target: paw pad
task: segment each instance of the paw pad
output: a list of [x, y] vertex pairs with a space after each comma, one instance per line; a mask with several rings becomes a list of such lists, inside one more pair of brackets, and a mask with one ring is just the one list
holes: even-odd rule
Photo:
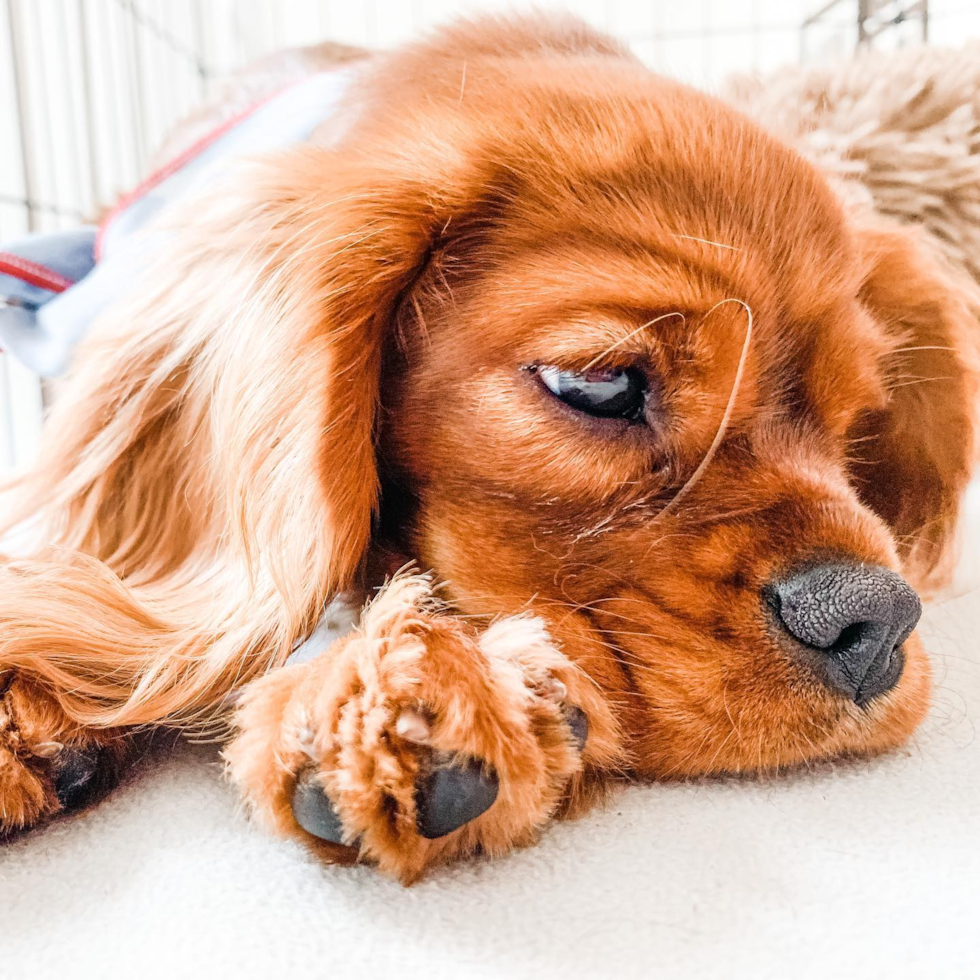
[[583, 750], [588, 738], [589, 728], [588, 717], [582, 709], [575, 706], [566, 706], [563, 712], [573, 738], [580, 752]]
[[102, 787], [102, 781], [99, 777], [100, 764], [102, 754], [98, 748], [92, 745], [80, 748], [65, 747], [54, 753], [56, 770], [54, 781], [55, 792], [63, 810], [70, 811], [83, 807], [93, 800]]
[[495, 801], [498, 793], [499, 781], [495, 772], [473, 758], [463, 762], [435, 766], [418, 784], [415, 797], [418, 829], [421, 836], [430, 840], [446, 836], [486, 812]]
[[343, 826], [330, 800], [312, 773], [308, 772], [298, 778], [292, 797], [292, 811], [297, 823], [303, 830], [320, 839], [339, 844], [343, 844]]

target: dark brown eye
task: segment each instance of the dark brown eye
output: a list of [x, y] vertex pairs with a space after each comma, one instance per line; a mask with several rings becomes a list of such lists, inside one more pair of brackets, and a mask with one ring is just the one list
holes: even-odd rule
[[550, 365], [536, 365], [529, 369], [536, 373], [545, 387], [557, 398], [574, 409], [599, 418], [619, 418], [635, 420], [641, 417], [647, 392], [646, 382], [642, 373], [634, 368], [614, 369], [590, 369], [582, 372], [566, 371]]

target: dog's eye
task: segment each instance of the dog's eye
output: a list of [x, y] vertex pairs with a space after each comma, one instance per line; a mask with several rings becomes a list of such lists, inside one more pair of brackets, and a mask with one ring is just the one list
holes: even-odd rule
[[640, 417], [643, 409], [646, 392], [645, 379], [641, 372], [633, 368], [617, 369], [592, 369], [581, 372], [567, 371], [548, 365], [535, 365], [530, 368], [553, 395], [574, 409], [601, 418], [622, 418], [634, 420]]

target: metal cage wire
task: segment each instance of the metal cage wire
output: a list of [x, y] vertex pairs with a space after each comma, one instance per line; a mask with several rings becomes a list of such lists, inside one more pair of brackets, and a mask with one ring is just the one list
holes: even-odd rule
[[[531, 6], [519, 0], [135, 0], [4, 0], [0, 12], [0, 131], [8, 135], [0, 156], [0, 242], [34, 231], [58, 230], [94, 218], [141, 177], [149, 154], [204, 95], [212, 78], [274, 49], [328, 38], [368, 46], [390, 46], [456, 15]], [[662, 71], [709, 88], [732, 71], [768, 71], [784, 63], [843, 55], [859, 43], [902, 44], [928, 36], [940, 43], [980, 34], [980, 5], [967, 0], [791, 0], [568, 0], [550, 5], [564, 8], [623, 38], [643, 60]], [[9, 357], [0, 354], [0, 467], [22, 466], [30, 460], [37, 442], [43, 410], [39, 380]]]

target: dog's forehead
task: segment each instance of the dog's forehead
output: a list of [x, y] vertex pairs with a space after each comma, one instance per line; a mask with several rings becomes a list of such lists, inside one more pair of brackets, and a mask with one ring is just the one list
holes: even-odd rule
[[719, 100], [645, 71], [601, 86], [588, 84], [572, 95], [568, 78], [555, 83], [533, 121], [501, 122], [493, 149], [495, 182], [510, 188], [512, 219], [525, 215], [541, 231], [556, 225], [643, 240], [659, 230], [664, 236], [688, 235], [738, 247], [741, 237], [753, 238], [758, 248], [767, 248], [773, 260], [806, 260], [806, 251], [843, 270], [848, 266], [849, 235], [839, 201], [817, 169], [794, 150], [770, 136], [761, 126]]
[[[587, 154], [587, 166], [576, 152], [554, 154], [549, 173], [529, 166], [507, 182], [506, 195], [485, 212], [477, 207], [472, 224], [456, 222], [443, 246], [446, 261], [440, 272], [484, 283], [505, 302], [594, 306], [623, 304], [656, 310], [671, 308], [693, 309], [725, 299], [740, 299], [756, 309], [779, 309], [779, 319], [811, 323], [833, 315], [841, 300], [853, 298], [860, 284], [849, 225], [835, 197], [807, 163], [779, 147], [775, 163], [769, 156], [770, 145], [765, 139], [737, 160], [720, 157], [718, 146], [710, 145], [711, 161], [689, 152], [680, 160], [645, 135], [633, 136], [637, 150], [615, 164], [596, 153]], [[768, 177], [749, 172], [770, 170]]]

